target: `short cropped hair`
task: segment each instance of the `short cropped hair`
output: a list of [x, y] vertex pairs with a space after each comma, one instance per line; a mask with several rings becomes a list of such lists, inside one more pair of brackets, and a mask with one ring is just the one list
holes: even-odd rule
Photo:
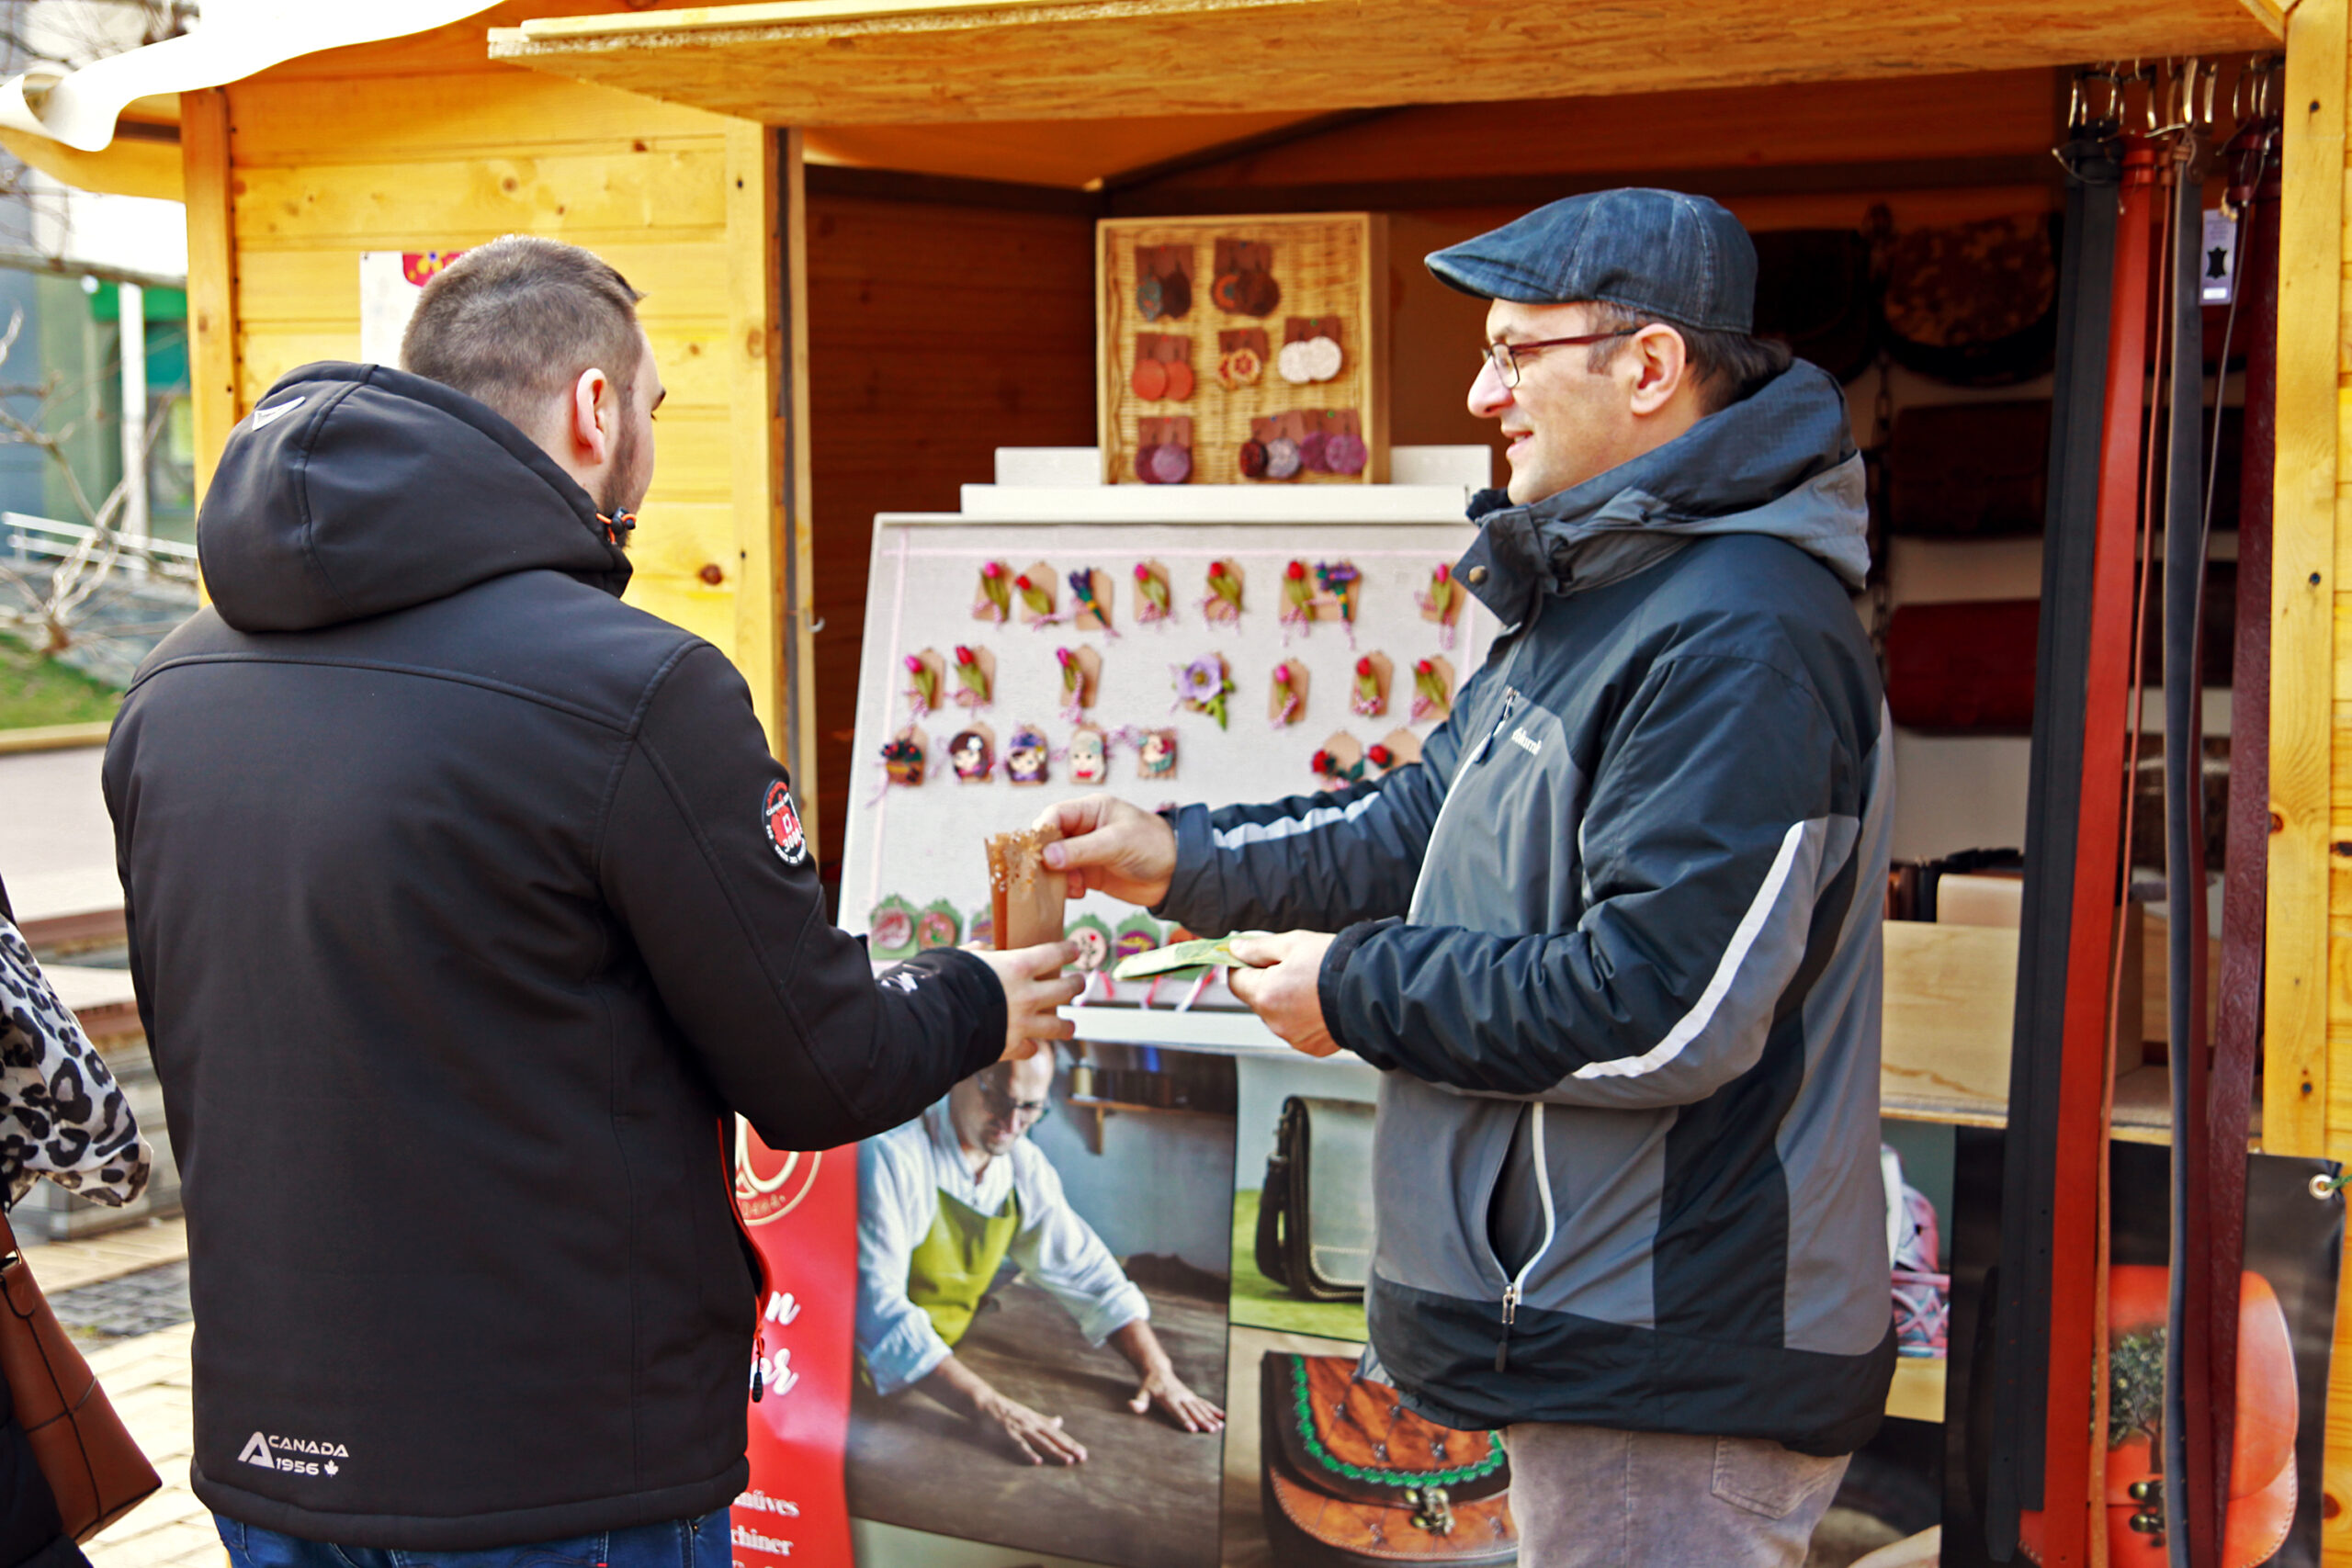
[[[1710, 415], [1746, 399], [1791, 367], [1792, 353], [1785, 342], [1733, 332], [1697, 329], [1608, 301], [1589, 301], [1590, 332], [1630, 333], [1653, 323], [1670, 326], [1684, 341], [1687, 362], [1699, 381], [1702, 413]], [[1610, 338], [1589, 347], [1588, 368], [1596, 374], [1607, 369], [1623, 345], [1623, 338]]]
[[612, 378], [624, 409], [629, 404], [643, 350], [634, 307], [641, 297], [614, 267], [585, 249], [537, 236], [510, 234], [467, 251], [426, 285], [401, 344], [401, 367], [474, 397], [536, 438], [548, 418], [548, 408], [590, 367], [603, 368]]

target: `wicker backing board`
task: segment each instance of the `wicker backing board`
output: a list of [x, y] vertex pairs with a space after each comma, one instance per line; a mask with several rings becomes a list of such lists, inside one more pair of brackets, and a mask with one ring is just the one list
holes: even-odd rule
[[[1098, 225], [1098, 425], [1106, 483], [1136, 483], [1139, 420], [1185, 414], [1193, 421], [1191, 484], [1385, 483], [1388, 468], [1386, 222], [1383, 214], [1354, 213], [1102, 220]], [[1285, 412], [1346, 410], [1355, 412], [1368, 457], [1360, 474], [1302, 473], [1290, 480], [1246, 480], [1237, 460], [1255, 419]], [[1263, 318], [1223, 310], [1211, 296], [1219, 240], [1248, 241], [1269, 246], [1281, 299]], [[1274, 365], [1289, 318], [1340, 317], [1343, 367], [1332, 381], [1297, 385], [1283, 380]], [[1137, 306], [1137, 248], [1192, 245], [1192, 304], [1185, 316], [1147, 321]], [[1194, 388], [1189, 400], [1145, 402], [1131, 387], [1139, 336], [1190, 337]], [[1263, 373], [1257, 384], [1228, 390], [1218, 382], [1219, 333], [1253, 328], [1263, 331], [1269, 346]]]

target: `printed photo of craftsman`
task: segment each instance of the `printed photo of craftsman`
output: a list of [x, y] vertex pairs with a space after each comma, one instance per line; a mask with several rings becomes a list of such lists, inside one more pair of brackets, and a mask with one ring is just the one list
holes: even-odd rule
[[[1220, 1439], [1225, 1425], [1225, 1254], [1232, 1195], [1231, 1063], [1166, 1052], [1167, 1076], [1221, 1077], [1223, 1114], [1091, 1094], [1096, 1072], [1127, 1085], [1129, 1074], [1081, 1059], [1069, 1076], [1046, 1053], [983, 1069], [913, 1122], [860, 1145], [856, 1347], [860, 1375], [846, 1465], [851, 1511], [863, 1519], [1134, 1568], [1214, 1563]], [[1103, 1158], [1106, 1139], [1128, 1145], [1125, 1159]], [[1217, 1103], [1216, 1091], [1163, 1097]]]

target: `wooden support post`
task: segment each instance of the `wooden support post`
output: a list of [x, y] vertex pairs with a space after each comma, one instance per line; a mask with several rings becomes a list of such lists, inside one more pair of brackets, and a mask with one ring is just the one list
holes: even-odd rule
[[2330, 779], [2335, 679], [2333, 626], [2338, 504], [2339, 395], [2346, 84], [2346, 0], [2302, 0], [2290, 17], [2283, 126], [2270, 712], [2271, 836], [2268, 872], [2264, 1145], [2274, 1152], [2319, 1156], [2326, 1147], [2331, 837]]
[[188, 321], [197, 493], [199, 502], [231, 429], [240, 417], [235, 274], [236, 265], [232, 220], [229, 105], [226, 90], [213, 89], [181, 94], [181, 151], [186, 197], [188, 259]]
[[781, 359], [787, 425], [783, 445], [787, 549], [782, 557], [783, 637], [786, 671], [789, 755], [812, 847], [820, 843], [814, 654], [812, 462], [810, 416], [808, 228], [802, 134], [797, 129], [779, 132], [776, 186], [783, 239], [782, 321], [786, 336]]
[[[2337, 709], [2334, 637], [2340, 513], [2339, 451], [2352, 430], [2344, 393], [2345, 202], [2347, 69], [2346, 0], [2301, 0], [2288, 16], [2279, 244], [2269, 761], [2270, 813], [2265, 990], [2263, 1148], [2273, 1153], [2330, 1155], [2328, 1028], [2332, 992], [2352, 999], [2331, 973], [2331, 872], [2339, 863], [2330, 819], [2331, 744]], [[2331, 1374], [2321, 1558], [2331, 1568], [2352, 1564], [2352, 1519], [2340, 1506], [2352, 1485], [2352, 1314], [2339, 1308]]]
[[808, 650], [808, 498], [807, 347], [799, 133], [737, 120], [727, 129], [726, 202], [729, 259], [733, 502], [737, 547], [734, 660], [752, 687], [754, 704], [775, 752], [795, 776], [804, 829], [818, 833], [813, 722], [813, 680]]

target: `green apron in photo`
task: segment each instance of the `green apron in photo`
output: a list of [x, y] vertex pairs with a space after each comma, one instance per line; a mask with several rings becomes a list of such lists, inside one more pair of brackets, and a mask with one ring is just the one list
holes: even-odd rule
[[1009, 1193], [1001, 1212], [989, 1216], [944, 1191], [937, 1193], [938, 1212], [926, 1235], [910, 1254], [907, 1292], [909, 1299], [926, 1313], [938, 1335], [952, 1348], [957, 1344], [969, 1326], [1008, 1253], [1021, 1223], [1017, 1194]]

